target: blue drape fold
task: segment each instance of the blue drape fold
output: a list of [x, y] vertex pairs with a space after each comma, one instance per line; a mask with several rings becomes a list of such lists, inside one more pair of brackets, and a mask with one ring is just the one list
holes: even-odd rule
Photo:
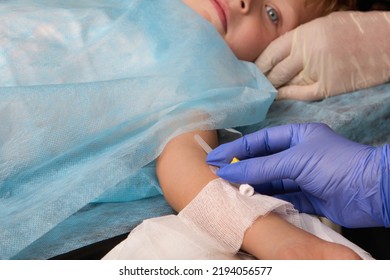
[[[249, 125], [263, 120], [276, 92], [253, 64], [239, 61], [211, 25], [178, 0], [66, 1], [44, 0], [0, 2], [0, 259], [10, 259], [60, 224], [90, 202], [103, 202], [134, 201], [160, 194], [155, 178], [153, 162], [168, 141], [177, 134], [196, 129], [213, 129]], [[102, 222], [118, 218], [118, 212], [107, 212]], [[88, 221], [80, 219], [73, 227], [82, 227]], [[67, 245], [64, 241], [64, 252]]]

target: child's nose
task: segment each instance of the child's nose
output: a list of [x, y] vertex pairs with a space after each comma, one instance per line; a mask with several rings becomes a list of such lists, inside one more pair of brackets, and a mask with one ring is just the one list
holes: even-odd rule
[[249, 12], [251, 3], [251, 0], [240, 0], [241, 10], [242, 13], [245, 13]]

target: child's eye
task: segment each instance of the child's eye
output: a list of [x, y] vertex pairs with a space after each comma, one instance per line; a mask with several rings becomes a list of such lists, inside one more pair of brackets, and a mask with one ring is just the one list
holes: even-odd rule
[[266, 6], [266, 11], [271, 21], [276, 24], [279, 20], [279, 16], [276, 10], [273, 8], [269, 6]]

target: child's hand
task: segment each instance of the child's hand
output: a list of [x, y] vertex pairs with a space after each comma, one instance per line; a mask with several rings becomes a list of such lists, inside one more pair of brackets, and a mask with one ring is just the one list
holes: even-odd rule
[[327, 97], [377, 85], [390, 81], [390, 12], [336, 12], [324, 17], [320, 18], [300, 26], [272, 42], [256, 61], [257, 65], [267, 76], [272, 83], [278, 90], [278, 99], [288, 98], [304, 100], [318, 100]]

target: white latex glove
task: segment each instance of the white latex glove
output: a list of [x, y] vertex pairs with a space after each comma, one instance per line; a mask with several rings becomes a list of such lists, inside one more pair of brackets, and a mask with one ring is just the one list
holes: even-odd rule
[[317, 100], [336, 95], [385, 83], [390, 81], [390, 12], [373, 11], [369, 12], [350, 12], [336, 12], [302, 25], [273, 41], [256, 61], [257, 66], [265, 73], [270, 81], [278, 90], [278, 100], [287, 98], [305, 100]]

